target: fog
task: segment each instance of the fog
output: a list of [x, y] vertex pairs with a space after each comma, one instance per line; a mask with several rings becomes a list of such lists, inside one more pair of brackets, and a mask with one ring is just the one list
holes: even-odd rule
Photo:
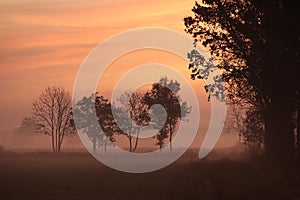
[[[3, 150], [11, 152], [51, 152], [51, 137], [40, 133], [31, 132], [33, 131], [22, 132], [17, 129], [9, 131], [3, 132], [0, 133], [0, 145]], [[245, 150], [245, 146], [237, 142], [237, 134], [232, 134], [225, 133], [227, 134], [222, 134], [214, 148], [212, 153], [210, 153], [210, 159], [227, 158], [238, 158], [242, 155]], [[85, 148], [82, 143], [78, 135], [71, 136], [65, 137], [63, 142], [61, 152], [85, 152]], [[204, 134], [198, 134], [191, 146], [191, 152], [194, 152], [190, 155], [196, 158], [193, 158], [198, 160], [197, 153], [201, 145], [202, 137], [203, 139]], [[123, 137], [123, 145], [126, 149], [127, 145], [127, 139]], [[138, 149], [147, 148], [141, 144], [138, 147]]]
[[[21, 132], [18, 130], [10, 130], [12, 131], [1, 132], [0, 135], [0, 146], [6, 150], [7, 151], [27, 152], [52, 151], [51, 146], [51, 136], [45, 135], [40, 133], [28, 132]], [[62, 151], [80, 151], [84, 150], [84, 148], [78, 136], [71, 136], [69, 137], [65, 137], [63, 142]]]

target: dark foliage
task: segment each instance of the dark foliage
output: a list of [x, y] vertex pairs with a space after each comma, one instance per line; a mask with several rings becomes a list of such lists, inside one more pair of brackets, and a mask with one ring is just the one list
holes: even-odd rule
[[292, 114], [296, 107], [294, 99], [299, 97], [296, 92], [300, 90], [299, 73], [299, 37], [300, 37], [298, 4], [294, 1], [284, 1], [272, 0], [262, 1], [256, 0], [236, 1], [214, 0], [204, 0], [200, 3], [196, 3], [192, 10], [195, 16], [186, 17], [184, 21], [186, 28], [186, 32], [194, 37], [196, 41], [201, 43], [208, 48], [214, 60], [214, 64], [222, 71], [222, 78], [225, 82], [228, 96], [231, 101], [248, 104], [256, 107], [261, 111], [261, 115], [265, 126], [265, 143], [266, 149], [269, 155], [279, 157], [284, 159], [292, 155], [294, 150], [294, 138], [292, 118]]

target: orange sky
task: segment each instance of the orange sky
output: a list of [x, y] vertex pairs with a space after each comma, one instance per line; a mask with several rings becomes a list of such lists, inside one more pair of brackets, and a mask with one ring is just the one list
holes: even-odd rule
[[190, 14], [194, 1], [180, 0], [173, 1], [169, 0], [102, 0], [98, 1], [66, 0], [59, 1], [47, 0], [30, 0], [26, 1], [22, 0], [0, 1], [0, 88], [1, 92], [0, 105], [1, 112], [0, 117], [1, 125], [0, 130], [5, 130], [16, 127], [23, 117], [29, 114], [32, 101], [38, 96], [42, 89], [49, 85], [62, 85], [71, 91], [76, 73], [82, 61], [87, 55], [98, 43], [119, 32], [134, 28], [151, 26], [168, 28], [176, 30], [184, 33], [183, 18]]
[[[176, 30], [184, 34], [183, 17], [193, 14], [191, 10], [195, 1], [183, 0], [97, 0], [42, 0], [27, 0], [12, 0], [8, 1], [0, 1], [0, 88], [1, 92], [0, 105], [0, 131], [5, 131], [18, 127], [23, 117], [29, 116], [32, 103], [47, 85], [61, 85], [71, 92], [77, 71], [86, 56], [96, 45], [113, 35], [130, 29], [144, 27], [160, 27]], [[188, 78], [187, 63], [181, 59], [168, 53], [156, 51], [141, 51], [125, 55], [112, 64], [103, 78], [109, 80], [110, 86], [104, 87], [100, 84], [100, 88], [109, 93], [113, 84], [122, 73], [119, 66], [122, 65], [124, 71], [141, 64], [157, 62], [171, 66], [178, 70]], [[209, 104], [201, 80], [191, 81], [199, 99], [201, 112], [209, 112]], [[202, 123], [200, 129], [205, 130], [207, 121]]]

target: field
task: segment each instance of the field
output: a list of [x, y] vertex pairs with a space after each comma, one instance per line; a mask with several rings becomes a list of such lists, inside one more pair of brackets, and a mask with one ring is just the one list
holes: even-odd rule
[[144, 174], [131, 174], [119, 172], [109, 168], [101, 164], [87, 153], [64, 153], [56, 154], [43, 152], [37, 153], [14, 153], [4, 152], [0, 154], [0, 199], [26, 199], [34, 200], [53, 199], [57, 200], [68, 199], [102, 199], [106, 200], [125, 199], [140, 199], [144, 200], [167, 199], [173, 200], [188, 199], [293, 199], [300, 199], [300, 173], [298, 173], [299, 165], [295, 164], [287, 166], [266, 162], [262, 157], [237, 159], [219, 158], [214, 154], [204, 160], [190, 159], [191, 154], [187, 155], [182, 159], [174, 163], [170, 166], [158, 171]]

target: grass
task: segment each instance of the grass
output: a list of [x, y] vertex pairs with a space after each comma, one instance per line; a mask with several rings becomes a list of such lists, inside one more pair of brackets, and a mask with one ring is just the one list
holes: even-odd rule
[[44, 152], [36, 153], [16, 153], [2, 152], [0, 155], [0, 199], [28, 199], [32, 200], [55, 199], [55, 200], [66, 199], [103, 199], [107, 200], [112, 199], [140, 199], [145, 200], [166, 199], [170, 200], [191, 199], [300, 199], [300, 176], [298, 164], [291, 166], [284, 166], [268, 162], [261, 157], [256, 158], [232, 159], [225, 159], [219, 158], [214, 154], [203, 160], [191, 159], [187, 159], [187, 156], [193, 156], [191, 152], [182, 159], [163, 169], [158, 171], [144, 174], [130, 174], [116, 171], [105, 166], [86, 153], [66, 153], [56, 154]]

